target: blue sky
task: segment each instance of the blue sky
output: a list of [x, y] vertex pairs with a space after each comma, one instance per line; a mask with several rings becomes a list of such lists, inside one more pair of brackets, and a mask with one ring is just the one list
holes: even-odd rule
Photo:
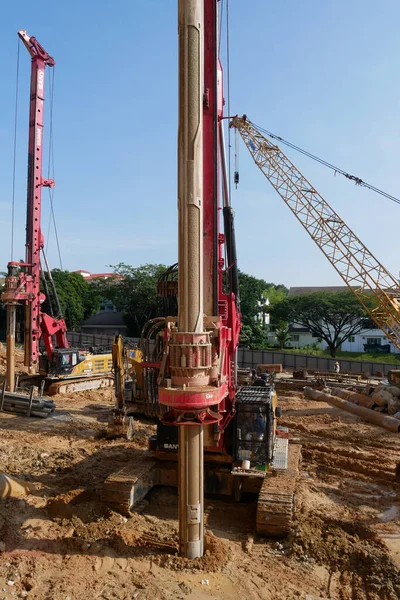
[[[2, 7], [3, 84], [0, 100], [0, 133], [2, 141], [0, 168], [1, 271], [10, 259], [12, 166], [17, 29], [26, 28], [56, 60], [54, 110], [55, 192], [54, 201], [64, 269], [100, 272], [119, 262], [135, 265], [151, 262], [174, 263], [177, 257], [176, 166], [177, 110], [177, 0], [149, 0], [140, 3], [129, 0], [72, 0], [54, 3], [20, 0]], [[251, 120], [394, 195], [400, 195], [398, 157], [400, 153], [399, 90], [400, 55], [398, 38], [399, 0], [338, 0], [331, 2], [312, 0], [271, 2], [264, 0], [230, 0], [231, 113], [246, 113]], [[240, 145], [240, 187], [231, 194], [236, 217], [239, 266], [245, 272], [285, 285], [336, 285], [342, 281], [252, 161], [244, 146]], [[400, 268], [400, 206], [352, 184], [289, 150], [290, 158], [377, 257], [396, 276]], [[15, 260], [24, 257], [28, 104], [30, 60], [25, 47], [21, 47], [16, 201]], [[47, 244], [51, 266], [60, 267], [53, 232]], [[48, 192], [43, 190], [43, 232], [47, 235], [49, 216]], [[50, 132], [47, 113], [45, 136]], [[44, 159], [46, 176], [47, 154]]]

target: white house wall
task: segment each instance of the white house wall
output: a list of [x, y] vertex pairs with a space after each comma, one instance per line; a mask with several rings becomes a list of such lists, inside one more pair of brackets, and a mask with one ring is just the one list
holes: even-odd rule
[[342, 344], [342, 351], [364, 352], [364, 344], [367, 344], [367, 339], [380, 339], [380, 344], [383, 345], [390, 343], [390, 349], [391, 353], [399, 353], [399, 350], [391, 343], [380, 329], [371, 329], [367, 330], [363, 330], [359, 333], [354, 336], [354, 342], [347, 340]]
[[[291, 339], [286, 345], [287, 347], [294, 348], [302, 348], [306, 346], [312, 346], [317, 344], [317, 347], [322, 347], [318, 343], [318, 339], [312, 336], [311, 332], [302, 332], [296, 333], [292, 330], [289, 335], [293, 338], [298, 336], [298, 340], [296, 339]], [[268, 335], [268, 341], [273, 344], [278, 344], [274, 332], [270, 332]]]
[[[367, 344], [367, 339], [373, 339], [380, 338], [382, 346], [389, 343], [387, 338], [380, 329], [366, 329], [353, 336], [354, 341], [347, 340], [342, 344], [341, 349], [343, 351], [358, 352], [356, 353], [364, 352], [364, 344]], [[287, 345], [287, 347], [296, 348], [303, 348], [317, 345], [317, 346], [324, 350], [328, 348], [327, 344], [323, 340], [319, 345], [317, 338], [313, 337], [311, 333], [307, 332], [298, 332], [297, 334], [292, 330], [289, 335], [298, 336], [299, 340], [291, 340]], [[268, 334], [268, 341], [273, 344], [277, 343], [274, 331]], [[399, 350], [390, 342], [390, 353], [399, 353]]]

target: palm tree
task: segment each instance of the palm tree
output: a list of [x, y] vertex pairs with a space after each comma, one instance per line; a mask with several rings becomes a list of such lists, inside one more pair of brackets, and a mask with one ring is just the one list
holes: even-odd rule
[[288, 323], [284, 321], [280, 321], [275, 332], [275, 336], [280, 348], [282, 350], [291, 339], [291, 337], [289, 333]]

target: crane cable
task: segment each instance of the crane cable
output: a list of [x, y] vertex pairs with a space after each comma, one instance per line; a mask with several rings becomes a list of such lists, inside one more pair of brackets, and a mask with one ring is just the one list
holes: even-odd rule
[[18, 113], [19, 87], [19, 76], [20, 54], [20, 40], [18, 37], [17, 46], [17, 53], [16, 76], [15, 101], [14, 128], [13, 158], [12, 192], [11, 236], [11, 256], [10, 260], [13, 261], [14, 255], [14, 234], [15, 212], [15, 193], [16, 171], [17, 136]]
[[[230, 114], [230, 53], [229, 30], [229, 0], [226, 0], [225, 8], [226, 30], [226, 45], [225, 49], [227, 57], [227, 67], [226, 71], [227, 77], [227, 104], [228, 114]], [[231, 204], [231, 135], [230, 128], [228, 128], [228, 162], [227, 193], [230, 206]], [[220, 22], [218, 46], [218, 56], [220, 56], [222, 33], [222, 29], [224, 18], [224, 0], [221, 0]], [[225, 243], [224, 248], [225, 265], [228, 265], [227, 247]], [[224, 287], [224, 277], [222, 283]]]
[[239, 137], [237, 129], [235, 127], [235, 160], [234, 177], [234, 181], [236, 190], [239, 183]]
[[[54, 148], [53, 137], [53, 117], [54, 95], [55, 66], [53, 68], [50, 86], [50, 115], [49, 138], [48, 176], [48, 179], [55, 178]], [[63, 266], [60, 248], [58, 233], [54, 209], [54, 188], [49, 187], [50, 210], [48, 230], [47, 241], [47, 251], [49, 242], [51, 222], [53, 222], [56, 242], [60, 266], [61, 270], [63, 270]]]
[[[229, 0], [226, 0], [226, 42], [227, 64], [227, 106], [228, 114], [231, 115], [230, 108], [230, 51], [229, 28]], [[231, 137], [230, 128], [228, 128], [228, 194], [229, 202], [231, 205]]]
[[281, 143], [332, 170], [335, 174], [339, 174], [350, 180], [355, 182], [355, 184], [368, 189], [383, 196], [392, 201], [400, 204], [400, 199], [366, 182], [356, 176], [350, 174], [341, 168], [337, 167], [326, 161], [301, 148], [279, 136], [270, 132], [267, 130], [255, 124], [248, 120], [251, 125], [261, 133], [266, 135], [273, 139], [280, 141]]
[[224, 4], [224, 0], [221, 0], [221, 9], [219, 14], [221, 15], [219, 21], [219, 26], [218, 45], [218, 57], [220, 54], [221, 42], [222, 36], [222, 32], [223, 16]]

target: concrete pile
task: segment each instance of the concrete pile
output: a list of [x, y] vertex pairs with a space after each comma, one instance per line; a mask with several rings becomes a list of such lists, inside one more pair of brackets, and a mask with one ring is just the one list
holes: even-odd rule
[[384, 412], [397, 418], [400, 419], [400, 387], [389, 385], [379, 384], [371, 396], [371, 398], [375, 405], [374, 410], [380, 412]]
[[384, 414], [388, 414], [400, 420], [400, 387], [386, 384], [381, 384], [376, 387], [367, 386], [363, 393], [358, 393], [339, 388], [334, 389], [326, 388], [323, 390], [324, 392], [343, 399], [358, 405]]
[[[382, 407], [374, 403], [371, 397], [346, 390], [340, 389], [318, 391], [311, 388], [304, 387], [304, 397], [319, 401], [327, 402], [341, 409], [359, 416], [371, 423], [378, 425], [395, 433], [400, 433], [400, 419], [387, 414], [382, 414], [383, 410], [386, 410], [386, 406]], [[371, 409], [366, 405], [372, 402]]]

